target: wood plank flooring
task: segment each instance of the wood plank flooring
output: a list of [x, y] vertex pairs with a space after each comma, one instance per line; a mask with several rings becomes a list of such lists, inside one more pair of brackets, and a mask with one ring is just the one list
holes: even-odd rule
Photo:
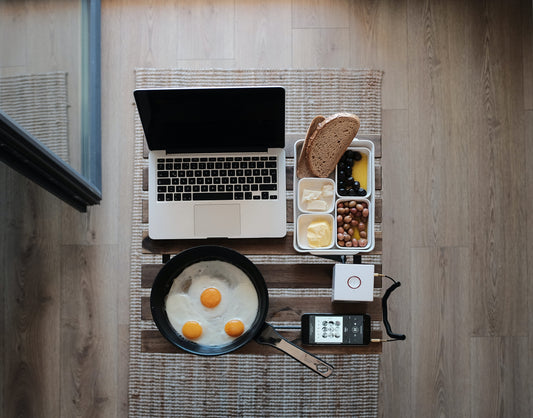
[[138, 67], [233, 68], [269, 68], [366, 67], [383, 69], [383, 270], [403, 283], [391, 298], [390, 315], [393, 329], [407, 334], [407, 341], [384, 344], [381, 369], [380, 415], [386, 417], [525, 417], [533, 411], [533, 215], [533, 44], [532, 1], [526, 0], [467, 2], [459, 1], [279, 0], [179, 1], [163, 0], [102, 0], [102, 91], [103, 203], [80, 215], [5, 166], [0, 165], [1, 263], [0, 416], [102, 416], [127, 417], [129, 245], [132, 182], [134, 69]]

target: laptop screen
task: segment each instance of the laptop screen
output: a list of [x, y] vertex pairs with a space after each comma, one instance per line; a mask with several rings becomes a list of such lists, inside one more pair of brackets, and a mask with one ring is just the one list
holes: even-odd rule
[[166, 150], [170, 152], [185, 152], [264, 151], [268, 148], [285, 148], [285, 90], [281, 87], [233, 87], [229, 88], [154, 89], [135, 90], [134, 95], [147, 141], [149, 150]]

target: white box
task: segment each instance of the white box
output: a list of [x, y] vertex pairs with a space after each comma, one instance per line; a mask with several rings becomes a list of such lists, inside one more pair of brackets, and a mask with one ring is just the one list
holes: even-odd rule
[[333, 272], [332, 291], [332, 301], [337, 302], [369, 302], [373, 301], [374, 280], [374, 264], [335, 264]]

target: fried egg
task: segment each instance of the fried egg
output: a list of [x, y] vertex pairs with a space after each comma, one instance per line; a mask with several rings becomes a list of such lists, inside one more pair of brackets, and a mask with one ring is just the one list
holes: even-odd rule
[[258, 295], [254, 285], [248, 276], [239, 268], [229, 263], [218, 260], [210, 260], [196, 263], [183, 270], [174, 280], [165, 302], [165, 307], [170, 323], [175, 331], [187, 339], [203, 345], [221, 345], [229, 343], [249, 329], [257, 316], [259, 304]]

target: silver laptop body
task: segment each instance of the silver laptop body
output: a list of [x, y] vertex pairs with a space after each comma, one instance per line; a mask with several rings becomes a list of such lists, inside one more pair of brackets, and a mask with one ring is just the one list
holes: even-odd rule
[[149, 150], [149, 236], [153, 239], [248, 238], [279, 237], [286, 236], [286, 204], [285, 145], [285, 93], [282, 87], [230, 87], [226, 88], [154, 89], [135, 90], [134, 94]]

